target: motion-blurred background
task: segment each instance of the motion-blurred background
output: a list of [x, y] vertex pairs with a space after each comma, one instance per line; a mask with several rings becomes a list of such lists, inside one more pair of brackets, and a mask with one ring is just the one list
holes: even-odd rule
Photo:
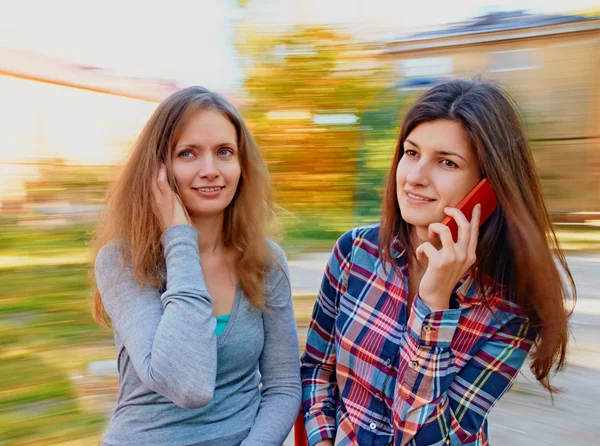
[[469, 77], [477, 74], [502, 82], [519, 103], [557, 230], [579, 286], [580, 298], [574, 316], [569, 368], [555, 381], [566, 389], [552, 404], [526, 371], [492, 414], [491, 441], [497, 445], [593, 445], [600, 439], [597, 411], [600, 392], [600, 185], [600, 5], [597, 0], [471, 0], [412, 2], [393, 0], [275, 0], [171, 1], [156, 5], [141, 1], [0, 0], [0, 445], [96, 445], [112, 409], [118, 388], [112, 333], [93, 324], [90, 314], [87, 272], [90, 256], [89, 243], [106, 188], [126, 159], [131, 143], [159, 101], [178, 89], [198, 83], [222, 93], [241, 110], [268, 161], [281, 211], [282, 241], [290, 260], [297, 319], [303, 341], [328, 251], [343, 230], [377, 220], [381, 195], [401, 117], [414, 98], [434, 83], [452, 76]]

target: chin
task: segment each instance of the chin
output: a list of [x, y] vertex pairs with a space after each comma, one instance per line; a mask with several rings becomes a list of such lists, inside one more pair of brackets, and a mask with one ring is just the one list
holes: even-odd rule
[[431, 224], [436, 222], [437, 221], [432, 221], [428, 219], [404, 219], [405, 222], [409, 225], [415, 227], [427, 227]]
[[188, 209], [188, 213], [191, 218], [211, 218], [223, 213], [225, 208], [220, 207], [216, 208], [202, 208]]
[[433, 223], [441, 221], [431, 217], [432, 216], [416, 215], [410, 212], [401, 213], [401, 218], [407, 223], [412, 226], [428, 226]]

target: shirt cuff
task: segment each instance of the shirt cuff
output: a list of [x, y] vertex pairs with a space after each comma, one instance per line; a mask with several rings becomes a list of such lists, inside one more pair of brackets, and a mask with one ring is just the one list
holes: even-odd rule
[[457, 298], [454, 294], [451, 297], [451, 308], [446, 310], [436, 311], [432, 311], [422, 300], [418, 292], [413, 301], [411, 312], [408, 323], [408, 329], [412, 338], [417, 341], [420, 347], [437, 348], [449, 348], [458, 324], [461, 313], [458, 303]]
[[318, 414], [307, 416], [304, 421], [308, 439], [309, 446], [313, 446], [319, 442], [328, 439], [334, 439], [336, 434], [336, 421], [334, 417], [321, 413]]
[[170, 243], [179, 238], [182, 237], [195, 242], [197, 245], [198, 239], [198, 234], [197, 230], [193, 227], [189, 225], [185, 224], [179, 224], [170, 227], [162, 233], [161, 237], [161, 241], [164, 247], [167, 247]]

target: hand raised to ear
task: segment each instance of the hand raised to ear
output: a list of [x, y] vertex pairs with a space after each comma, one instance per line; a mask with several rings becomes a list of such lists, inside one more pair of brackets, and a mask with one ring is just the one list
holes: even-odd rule
[[481, 205], [479, 204], [474, 208], [471, 222], [469, 222], [461, 211], [455, 208], [445, 208], [445, 213], [451, 216], [456, 220], [459, 229], [458, 242], [454, 242], [449, 228], [441, 223], [434, 223], [429, 226], [429, 236], [430, 240], [437, 236], [442, 241], [442, 248], [438, 250], [430, 242], [426, 242], [417, 247], [416, 252], [417, 260], [421, 262], [427, 259], [428, 265], [419, 286], [419, 295], [432, 311], [448, 309], [451, 295], [455, 286], [475, 262], [481, 212]]
[[191, 225], [191, 221], [188, 214], [183, 205], [179, 197], [171, 188], [167, 181], [166, 166], [162, 163], [156, 175], [156, 180], [152, 185], [152, 191], [155, 203], [154, 211], [159, 220], [163, 232], [172, 226], [183, 224]]

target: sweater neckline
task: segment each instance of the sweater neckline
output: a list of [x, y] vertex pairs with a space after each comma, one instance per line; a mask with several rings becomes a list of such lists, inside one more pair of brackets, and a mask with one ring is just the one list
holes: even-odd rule
[[233, 328], [237, 315], [239, 311], [239, 307], [241, 298], [242, 290], [239, 284], [236, 287], [236, 292], [235, 294], [233, 307], [231, 313], [224, 330], [221, 335], [217, 336], [217, 347], [221, 347], [224, 344]]

